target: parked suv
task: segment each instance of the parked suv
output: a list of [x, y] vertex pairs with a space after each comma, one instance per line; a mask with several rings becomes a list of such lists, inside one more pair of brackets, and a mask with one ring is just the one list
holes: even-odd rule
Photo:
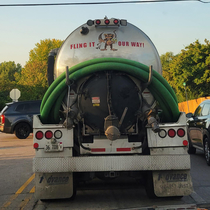
[[40, 112], [41, 99], [36, 101], [26, 101], [7, 103], [6, 105], [0, 113], [0, 131], [1, 131], [5, 133], [15, 133], [16, 137], [20, 139], [24, 139], [28, 137], [31, 132], [33, 132], [33, 115], [41, 113]]
[[210, 166], [210, 100], [205, 100], [197, 107], [194, 113], [195, 114], [189, 113], [186, 116], [189, 118], [187, 122], [188, 128], [188, 136], [189, 144], [188, 153], [191, 154], [195, 154], [197, 148], [203, 151], [204, 151], [205, 158], [208, 165]]

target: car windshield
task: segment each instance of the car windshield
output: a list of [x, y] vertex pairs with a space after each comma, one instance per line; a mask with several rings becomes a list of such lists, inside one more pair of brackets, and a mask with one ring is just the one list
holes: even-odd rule
[[202, 110], [201, 115], [202, 116], [210, 115], [209, 114], [210, 108], [210, 104], [208, 103], [206, 104], [205, 104]]
[[201, 105], [199, 105], [195, 111], [194, 116], [196, 117], [200, 116], [203, 105], [202, 103]]

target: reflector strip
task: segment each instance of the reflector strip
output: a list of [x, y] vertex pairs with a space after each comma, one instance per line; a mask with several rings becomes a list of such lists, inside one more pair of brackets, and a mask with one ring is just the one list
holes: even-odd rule
[[90, 152], [105, 152], [105, 148], [94, 148], [90, 150], [92, 151]]
[[117, 148], [117, 150], [116, 148], [117, 152], [126, 151], [131, 151], [131, 148]]

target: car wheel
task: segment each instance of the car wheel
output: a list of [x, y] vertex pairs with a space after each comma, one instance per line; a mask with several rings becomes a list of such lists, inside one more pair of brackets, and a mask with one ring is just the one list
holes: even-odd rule
[[196, 148], [193, 147], [191, 142], [189, 138], [188, 141], [189, 142], [188, 145], [188, 154], [195, 154], [196, 152]]
[[204, 152], [206, 161], [209, 166], [210, 166], [210, 150], [209, 145], [210, 147], [209, 142], [207, 137], [205, 137], [204, 142]]
[[21, 139], [25, 139], [29, 136], [30, 132], [30, 130], [31, 130], [29, 125], [26, 123], [20, 123], [16, 125], [15, 130], [15, 134], [17, 138]]
[[148, 197], [148, 198], [152, 199], [159, 198], [155, 195], [154, 191], [154, 187], [153, 178], [152, 172], [148, 171], [150, 172], [146, 172], [144, 175], [144, 178], [145, 190]]

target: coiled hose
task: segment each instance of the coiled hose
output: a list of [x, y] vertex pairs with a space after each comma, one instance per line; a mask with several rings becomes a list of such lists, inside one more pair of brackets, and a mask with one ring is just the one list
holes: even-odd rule
[[[145, 65], [138, 62], [121, 58], [98, 58], [90, 60], [77, 64], [69, 69], [69, 80], [75, 81], [99, 71], [117, 71], [124, 72], [138, 79], [143, 83], [147, 82], [149, 75], [149, 67]], [[152, 81], [148, 88], [153, 95], [155, 99], [159, 102], [160, 107], [162, 110], [162, 117], [164, 120], [164, 122], [175, 122], [178, 120], [180, 113], [178, 107], [177, 99], [175, 94], [173, 90], [166, 80], [158, 73], [155, 71], [153, 71], [153, 76]], [[66, 93], [67, 89], [65, 75], [65, 71], [53, 82], [46, 92], [43, 98], [40, 109], [40, 118], [43, 123], [59, 123], [59, 110], [63, 99]]]

